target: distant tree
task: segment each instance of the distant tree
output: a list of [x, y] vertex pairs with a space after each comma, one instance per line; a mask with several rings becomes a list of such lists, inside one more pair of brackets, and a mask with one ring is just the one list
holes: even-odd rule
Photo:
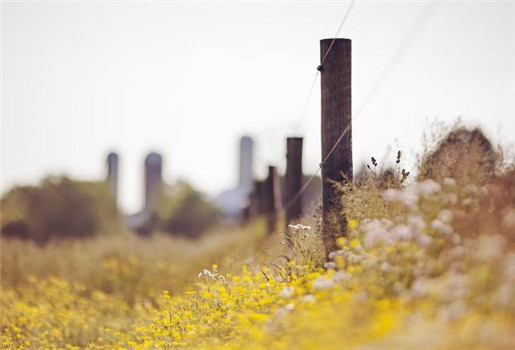
[[86, 237], [101, 233], [113, 232], [121, 229], [121, 219], [114, 200], [106, 183], [100, 182], [80, 182], [71, 180], [66, 177], [48, 177], [41, 182], [39, 186], [19, 186], [6, 193], [1, 200], [2, 214], [0, 223], [3, 236], [14, 236], [26, 239], [31, 239], [42, 244], [52, 238], [77, 237]]
[[158, 215], [160, 219], [162, 229], [172, 234], [188, 236], [193, 238], [198, 237], [204, 233], [219, 222], [221, 213], [215, 205], [204, 198], [202, 194], [194, 189], [191, 185], [182, 181], [175, 185], [169, 193], [165, 193], [162, 198], [158, 209]]

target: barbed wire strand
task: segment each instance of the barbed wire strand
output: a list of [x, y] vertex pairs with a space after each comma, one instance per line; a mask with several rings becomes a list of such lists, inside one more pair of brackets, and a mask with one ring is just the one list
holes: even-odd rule
[[[299, 130], [307, 110], [310, 101], [313, 94], [315, 85], [320, 74], [320, 70], [317, 70], [307, 97], [303, 105], [303, 107], [295, 125], [294, 134], [297, 134]], [[334, 36], [329, 47], [320, 63], [321, 66], [323, 64], [327, 56], [331, 50], [333, 45], [345, 23], [356, 1], [357, 0], [352, 0]]]
[[[357, 121], [366, 107], [372, 99], [386, 79], [389, 73], [404, 53], [406, 48], [423, 26], [427, 20], [427, 16], [425, 16], [431, 8], [433, 4], [429, 1], [419, 13], [401, 42], [373, 86], [370, 90], [357, 112], [353, 120]], [[286, 205], [282, 207], [280, 213], [289, 209], [307, 189], [311, 183], [318, 175], [323, 166], [336, 149], [350, 129], [351, 125], [349, 124], [341, 134], [331, 149], [319, 165], [319, 166], [313, 174], [304, 184], [296, 194]], [[334, 39], [333, 40], [327, 52], [330, 50]], [[354, 2], [354, 0], [349, 7], [350, 9]], [[348, 9], [346, 17], [350, 11]], [[327, 57], [327, 53], [323, 59], [323, 60]]]
[[317, 70], [307, 97], [305, 101], [302, 109], [294, 129], [294, 135], [298, 133], [299, 130], [305, 115], [313, 94], [316, 83], [320, 74], [321, 73]]
[[333, 46], [335, 41], [337, 38], [353, 7], [356, 1], [357, 0], [352, 0], [338, 28], [328, 49], [324, 55], [322, 59], [320, 64], [322, 65], [327, 57]]

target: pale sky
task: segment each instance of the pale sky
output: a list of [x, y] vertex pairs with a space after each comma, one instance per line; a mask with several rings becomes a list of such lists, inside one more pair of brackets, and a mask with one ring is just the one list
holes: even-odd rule
[[[14, 1], [1, 1], [2, 40], [1, 67], [2, 98], [1, 155], [2, 193], [16, 184], [34, 184], [48, 174], [64, 174], [81, 179], [102, 179], [105, 175], [105, 157], [109, 151], [119, 152], [121, 162], [120, 185], [121, 207], [128, 212], [140, 210], [143, 197], [143, 160], [149, 151], [160, 151], [164, 158], [164, 175], [167, 182], [185, 177], [203, 192], [213, 195], [236, 184], [238, 137], [248, 134], [255, 139], [257, 158], [255, 164], [258, 175], [263, 175], [268, 162], [284, 167], [285, 137], [293, 133], [319, 63], [319, 40], [333, 37], [350, 2], [192, 2]], [[466, 125], [483, 127], [493, 142], [515, 144], [515, 6], [513, 1], [441, 1], [429, 6], [420, 1], [357, 1], [339, 35], [353, 40], [353, 135], [355, 164], [372, 156], [382, 159], [390, 149], [392, 161], [397, 148], [404, 150], [408, 168], [420, 149], [422, 133], [433, 119], [451, 122], [460, 116]], [[320, 161], [320, 86], [318, 81], [299, 130], [305, 137], [304, 173], [314, 172]], [[364, 102], [368, 101], [359, 116], [355, 115]]]

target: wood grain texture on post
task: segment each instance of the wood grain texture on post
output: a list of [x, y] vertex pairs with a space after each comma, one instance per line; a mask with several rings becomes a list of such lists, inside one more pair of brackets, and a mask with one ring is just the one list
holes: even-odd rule
[[[323, 235], [326, 254], [336, 249], [336, 237], [347, 234], [347, 220], [343, 214], [341, 206], [340, 195], [334, 186], [334, 182], [351, 181], [353, 172], [352, 153], [351, 74], [351, 39], [335, 39], [332, 45], [333, 39], [325, 39], [320, 41], [320, 50], [321, 60], [326, 57], [320, 68], [321, 72], [321, 123], [322, 159], [328, 157], [322, 166], [323, 196]], [[330, 153], [344, 132], [343, 138], [330, 155]], [[329, 54], [325, 54], [330, 49]]]
[[277, 218], [276, 211], [278, 209], [277, 202], [277, 194], [278, 181], [277, 174], [275, 166], [268, 166], [268, 175], [263, 184], [263, 206], [264, 212], [266, 219], [267, 228], [269, 235], [275, 231]]
[[[285, 232], [289, 233], [288, 225], [301, 218], [302, 214], [302, 194], [298, 195], [302, 186], [302, 156], [303, 138], [299, 137], [289, 137], [287, 140], [287, 153], [286, 155], [287, 161], [285, 181], [285, 202], [287, 206], [286, 209], [286, 228]], [[288, 233], [286, 237], [290, 237]]]

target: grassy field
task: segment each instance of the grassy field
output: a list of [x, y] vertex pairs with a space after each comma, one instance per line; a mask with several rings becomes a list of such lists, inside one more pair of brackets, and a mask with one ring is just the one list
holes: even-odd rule
[[387, 185], [374, 173], [351, 185], [341, 186], [343, 210], [348, 219], [348, 236], [337, 240], [338, 248], [325, 259], [318, 226], [310, 222], [291, 228], [292, 246], [285, 245], [282, 234], [264, 235], [264, 223], [257, 221], [246, 227], [221, 229], [195, 242], [159, 235], [146, 239], [127, 233], [78, 241], [62, 241], [40, 246], [21, 241], [2, 239], [1, 340], [1, 348], [9, 349], [368, 349], [515, 349], [515, 179], [515, 172], [506, 169], [486, 177], [456, 179], [444, 176], [436, 180], [422, 177], [410, 182], [403, 178]]

